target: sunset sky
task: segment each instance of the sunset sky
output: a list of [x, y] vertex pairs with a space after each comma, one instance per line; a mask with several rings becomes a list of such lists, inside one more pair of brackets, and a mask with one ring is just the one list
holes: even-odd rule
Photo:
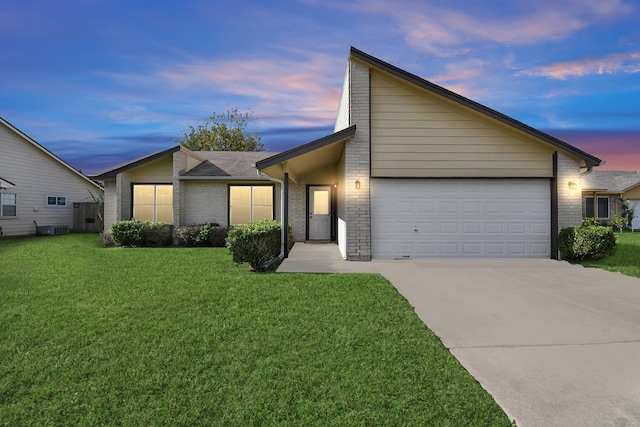
[[279, 0], [265, 1], [145, 0], [0, 0], [0, 116], [72, 165], [88, 174], [174, 145], [181, 132], [233, 107], [253, 111], [254, 127], [269, 151], [281, 151], [332, 133], [350, 46], [354, 47], [559, 138], [608, 162], [603, 168], [640, 170], [640, 2], [629, 0]]

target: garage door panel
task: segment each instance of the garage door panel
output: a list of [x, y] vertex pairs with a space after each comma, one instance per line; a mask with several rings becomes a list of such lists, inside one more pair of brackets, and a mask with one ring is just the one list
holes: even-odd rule
[[375, 258], [493, 257], [550, 257], [550, 197], [549, 180], [509, 179], [447, 179], [417, 180], [371, 179], [372, 237], [373, 254]]

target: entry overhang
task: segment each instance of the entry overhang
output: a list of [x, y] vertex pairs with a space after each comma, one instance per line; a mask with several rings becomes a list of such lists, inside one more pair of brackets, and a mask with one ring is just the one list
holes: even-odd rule
[[275, 155], [259, 161], [255, 164], [257, 169], [272, 177], [279, 179], [284, 179], [284, 174], [288, 172], [290, 180], [297, 182], [299, 176], [325, 166], [338, 163], [343, 152], [345, 143], [355, 135], [356, 127], [354, 124], [353, 126], [319, 139]]

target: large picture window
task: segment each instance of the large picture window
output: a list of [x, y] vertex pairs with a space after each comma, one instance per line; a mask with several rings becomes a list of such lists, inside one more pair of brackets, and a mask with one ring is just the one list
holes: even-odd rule
[[156, 222], [173, 223], [173, 186], [165, 184], [133, 184], [133, 218], [139, 220]]
[[15, 193], [0, 193], [0, 217], [17, 217], [17, 199]]
[[[609, 197], [597, 197], [596, 199], [597, 219], [609, 219]], [[594, 217], [594, 197], [587, 197], [585, 205], [585, 213], [586, 217], [590, 218]]]
[[233, 185], [229, 187], [229, 225], [235, 225], [244, 224], [255, 221], [266, 220], [272, 220], [274, 213], [273, 211], [274, 189], [273, 185]]

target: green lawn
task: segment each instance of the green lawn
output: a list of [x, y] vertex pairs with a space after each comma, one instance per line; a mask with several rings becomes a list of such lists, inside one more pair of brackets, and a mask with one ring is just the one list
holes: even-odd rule
[[8, 426], [35, 425], [120, 425], [127, 426], [368, 425], [509, 426], [509, 420], [493, 400], [420, 321], [406, 301], [380, 275], [348, 274], [258, 274], [247, 272], [247, 267], [234, 265], [227, 250], [211, 248], [175, 249], [101, 248], [96, 235], [71, 235], [55, 237], [0, 240], [0, 302], [0, 424]]
[[618, 272], [631, 276], [640, 277], [640, 232], [629, 232], [619, 233], [619, 231], [616, 235], [617, 246], [615, 252], [611, 255], [600, 260], [592, 260], [579, 262], [582, 265], [588, 267], [596, 267], [611, 271]]

